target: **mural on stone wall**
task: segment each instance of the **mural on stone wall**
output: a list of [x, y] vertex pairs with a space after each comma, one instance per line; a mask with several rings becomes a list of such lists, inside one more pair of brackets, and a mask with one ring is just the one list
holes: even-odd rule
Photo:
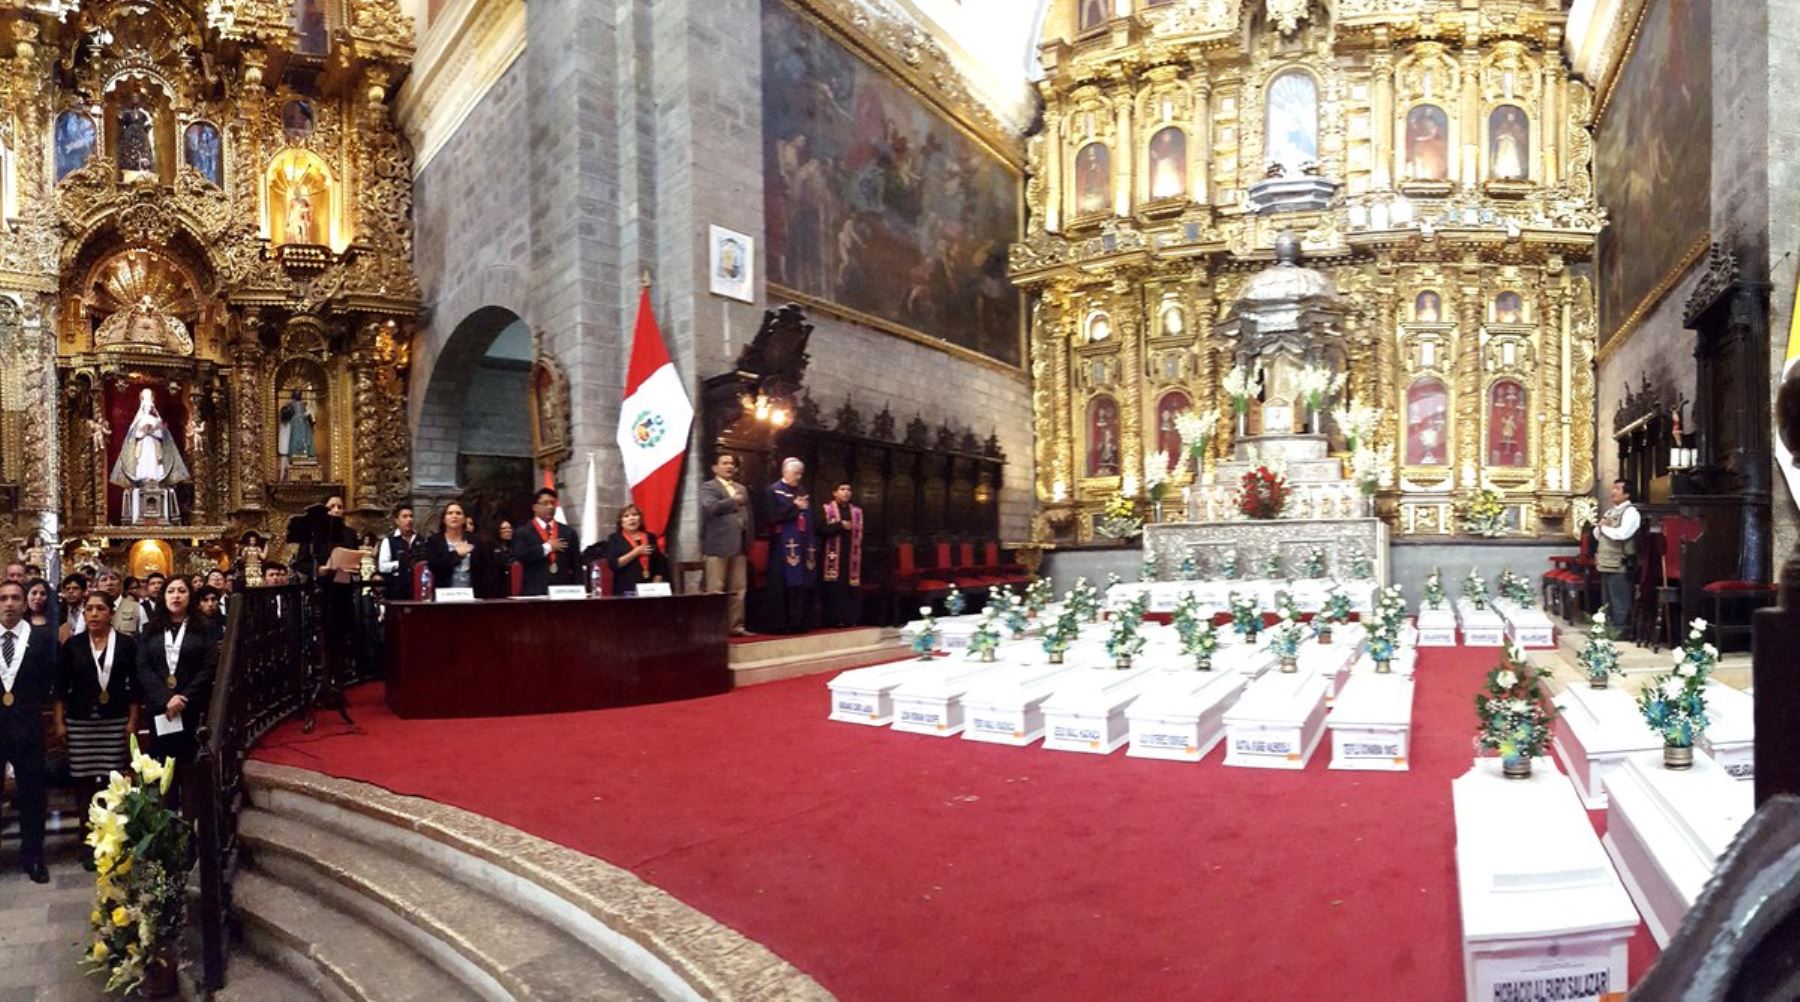
[[1599, 199], [1612, 219], [1599, 238], [1599, 301], [1603, 344], [1639, 320], [1674, 283], [1707, 242], [1710, 215], [1712, 110], [1709, 0], [1649, 0], [1634, 46], [1611, 89], [1611, 99], [1599, 127], [1595, 171]]
[[1012, 366], [1021, 363], [1022, 334], [1019, 296], [1007, 278], [1007, 245], [1018, 236], [1020, 176], [1008, 165], [882, 70], [864, 62], [815, 23], [778, 0], [766, 0], [763, 15], [763, 100], [767, 266], [769, 281], [784, 293], [892, 332], [941, 341]]

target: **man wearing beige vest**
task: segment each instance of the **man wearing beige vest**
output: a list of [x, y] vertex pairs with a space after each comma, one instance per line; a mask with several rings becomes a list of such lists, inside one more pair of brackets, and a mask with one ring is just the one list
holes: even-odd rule
[[704, 559], [704, 590], [711, 593], [724, 592], [730, 594], [728, 627], [732, 635], [745, 636], [745, 595], [747, 584], [747, 552], [750, 544], [752, 519], [748, 491], [734, 480], [738, 465], [736, 456], [721, 452], [712, 463], [712, 478], [700, 484], [702, 552]]
[[1631, 572], [1637, 549], [1635, 537], [1640, 527], [1640, 516], [1633, 505], [1631, 488], [1624, 480], [1614, 480], [1609, 497], [1610, 507], [1597, 526], [1595, 564], [1603, 579], [1603, 594], [1609, 610], [1609, 621], [1621, 630], [1628, 629], [1632, 610], [1632, 591]]

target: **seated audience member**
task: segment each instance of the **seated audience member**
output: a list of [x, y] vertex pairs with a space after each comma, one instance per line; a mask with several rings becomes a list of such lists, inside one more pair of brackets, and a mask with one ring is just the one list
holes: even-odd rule
[[128, 736], [136, 730], [140, 699], [135, 640], [111, 626], [115, 601], [109, 593], [96, 589], [85, 597], [83, 611], [85, 630], [61, 645], [55, 717], [58, 736], [67, 742], [71, 777], [84, 786], [104, 785], [110, 772], [128, 769]]
[[59, 590], [62, 621], [57, 634], [59, 646], [72, 635], [80, 633], [83, 628], [82, 607], [88, 586], [88, 579], [78, 571], [65, 576]]
[[620, 511], [614, 532], [605, 540], [587, 548], [582, 554], [584, 562], [599, 559], [607, 561], [612, 569], [612, 595], [634, 595], [640, 582], [667, 582], [670, 578], [669, 563], [655, 535], [644, 528], [641, 510], [635, 504], [628, 504]]
[[446, 505], [441, 518], [441, 529], [425, 543], [425, 558], [433, 578], [433, 588], [475, 588], [479, 597], [491, 597], [481, 593], [487, 586], [489, 556], [469, 532], [466, 510], [460, 502], [452, 501]]
[[41, 578], [30, 578], [24, 584], [26, 591], [26, 602], [25, 619], [34, 627], [46, 627], [51, 625], [51, 615], [49, 607], [50, 591], [49, 583]]

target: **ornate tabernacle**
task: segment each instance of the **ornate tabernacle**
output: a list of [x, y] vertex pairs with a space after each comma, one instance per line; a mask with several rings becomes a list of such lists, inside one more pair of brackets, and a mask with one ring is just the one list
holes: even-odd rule
[[0, 13], [0, 312], [5, 391], [0, 396], [0, 477], [12, 502], [0, 516], [0, 532], [19, 537], [39, 532], [69, 560], [105, 559], [117, 566], [202, 569], [231, 559], [217, 541], [279, 526], [308, 504], [341, 491], [353, 513], [374, 514], [404, 495], [410, 485], [405, 407], [409, 342], [420, 299], [410, 268], [411, 151], [389, 114], [389, 99], [411, 59], [411, 27], [394, 0], [356, 2], [115, 2], [15, 5]]
[[[1033, 296], [1029, 326], [1041, 539], [1086, 541], [1109, 498], [1140, 493], [1146, 455], [1181, 453], [1177, 415], [1218, 409], [1222, 417], [1207, 458], [1225, 458], [1236, 427], [1222, 386], [1232, 365], [1261, 352], [1246, 322], [1260, 315], [1250, 291], [1297, 276], [1267, 277], [1278, 233], [1294, 232], [1310, 267], [1340, 294], [1342, 315], [1297, 319], [1283, 353], [1295, 364], [1342, 360], [1345, 401], [1383, 411], [1371, 444], [1386, 469], [1375, 511], [1403, 534], [1456, 533], [1455, 500], [1484, 484], [1500, 490], [1509, 527], [1526, 535], [1561, 532], [1571, 500], [1593, 489], [1595, 308], [1588, 266], [1603, 217], [1592, 182], [1594, 93], [1570, 76], [1559, 50], [1566, 16], [1557, 4], [1496, 0], [1473, 7], [1453, 0], [1343, 0], [1330, 4], [1220, 0], [1115, 4], [1055, 0], [1044, 22], [1043, 128], [1028, 141], [1027, 228], [1009, 258], [1013, 280]], [[1327, 412], [1322, 430], [1330, 455], [1344, 459], [1344, 435]], [[1266, 379], [1246, 430], [1260, 434], [1272, 393]], [[1281, 372], [1274, 372], [1273, 403], [1290, 395]]]

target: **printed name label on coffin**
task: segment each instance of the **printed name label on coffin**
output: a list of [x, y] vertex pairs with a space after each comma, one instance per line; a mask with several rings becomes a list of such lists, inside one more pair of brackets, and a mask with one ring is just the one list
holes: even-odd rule
[[1352, 758], [1391, 758], [1398, 757], [1401, 753], [1398, 743], [1369, 743], [1347, 742], [1342, 745], [1344, 756]]
[[1190, 747], [1190, 737], [1177, 733], [1166, 733], [1146, 732], [1139, 735], [1138, 740], [1139, 746], [1153, 748], [1184, 749]]
[[1053, 735], [1057, 740], [1072, 741], [1099, 741], [1102, 737], [1101, 733], [1097, 728], [1059, 725], [1053, 728]]
[[1287, 756], [1294, 753], [1295, 749], [1292, 742], [1287, 740], [1274, 740], [1247, 738], [1234, 738], [1233, 748], [1238, 754]]
[[874, 705], [851, 699], [839, 699], [836, 704], [837, 710], [858, 714], [871, 714], [875, 713]]
[[1491, 1002], [1557, 1002], [1561, 1000], [1589, 1000], [1603, 998], [1610, 989], [1610, 973], [1604, 969], [1529, 977], [1518, 977], [1492, 983]]
[[917, 724], [938, 724], [941, 718], [939, 714], [925, 712], [913, 710], [902, 711], [901, 718], [903, 722]]
[[976, 731], [1006, 734], [1012, 734], [1016, 729], [1013, 721], [1007, 720], [988, 719], [977, 717], [972, 719], [972, 726]]

